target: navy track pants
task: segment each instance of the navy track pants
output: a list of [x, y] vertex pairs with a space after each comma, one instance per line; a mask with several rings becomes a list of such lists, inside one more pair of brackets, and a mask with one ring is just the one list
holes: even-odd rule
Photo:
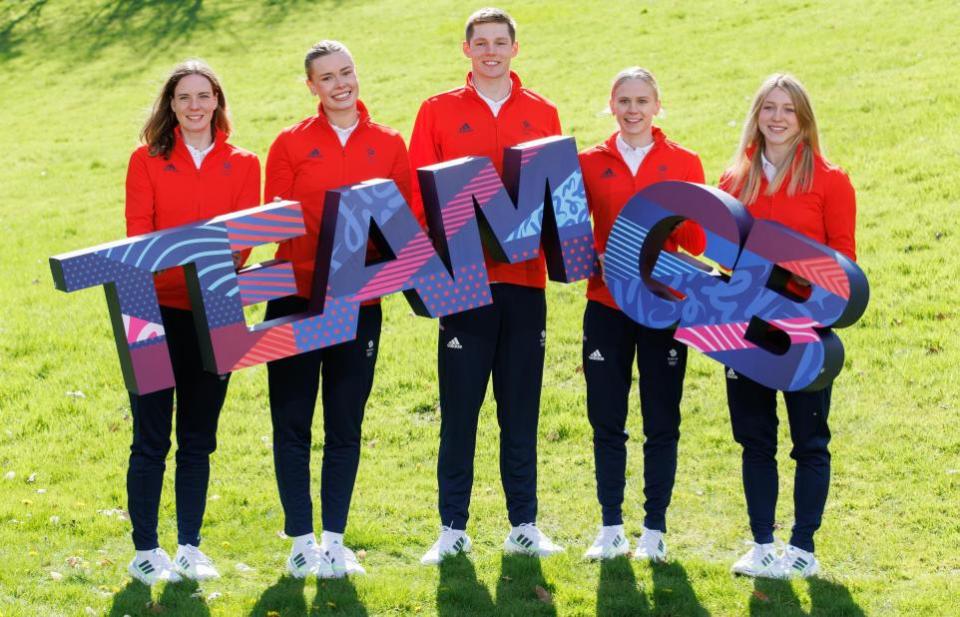
[[216, 433], [219, 415], [226, 396], [229, 375], [219, 376], [203, 369], [198, 340], [190, 311], [161, 306], [161, 313], [176, 383], [176, 387], [142, 395], [129, 393], [133, 424], [133, 435], [127, 477], [128, 509], [133, 529], [132, 537], [136, 550], [150, 550], [158, 547], [157, 525], [165, 461], [171, 446], [170, 438], [176, 398], [176, 436], [177, 440], [175, 485], [178, 543], [199, 546], [209, 478], [209, 458], [216, 448]]
[[544, 290], [503, 283], [491, 284], [493, 304], [441, 318], [438, 342], [438, 372], [441, 413], [441, 426], [437, 473], [441, 524], [463, 530], [468, 522], [479, 413], [491, 374], [500, 430], [500, 470], [510, 523], [515, 526], [537, 520], [537, 436], [546, 336], [546, 303]]
[[598, 498], [601, 508], [603, 525], [622, 524], [628, 435], [626, 425], [634, 355], [639, 371], [639, 394], [644, 436], [643, 453], [645, 527], [666, 532], [666, 511], [670, 502], [676, 475], [681, 403], [687, 356], [687, 347], [673, 338], [674, 331], [651, 329], [636, 323], [621, 311], [590, 300], [584, 314], [583, 365], [587, 388], [587, 412], [594, 434], [594, 452]]
[[[778, 424], [776, 391], [727, 368], [726, 388], [734, 438], [742, 447], [742, 475], [751, 529], [755, 543], [772, 543], [778, 494], [778, 474], [776, 457]], [[796, 462], [794, 489], [795, 520], [790, 541], [793, 546], [814, 552], [814, 534], [820, 526], [829, 488], [831, 458], [828, 447], [831, 436], [828, 421], [832, 384], [824, 389], [811, 392], [783, 392], [793, 446], [790, 455]]]
[[[278, 489], [285, 516], [285, 533], [291, 537], [313, 532], [313, 507], [310, 489], [310, 465], [313, 415], [322, 378], [324, 437], [320, 492], [323, 530], [344, 533], [360, 458], [361, 428], [366, 403], [372, 388], [380, 338], [382, 313], [380, 304], [360, 307], [356, 340], [268, 363], [269, 395], [273, 428], [273, 449]], [[307, 311], [308, 301], [303, 298], [292, 296], [268, 302], [265, 320]]]

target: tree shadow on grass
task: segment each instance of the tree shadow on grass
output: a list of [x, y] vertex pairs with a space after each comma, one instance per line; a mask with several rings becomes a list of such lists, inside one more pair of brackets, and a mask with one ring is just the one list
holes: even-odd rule
[[24, 7], [12, 5], [0, 14], [0, 39], [0, 60], [7, 60], [17, 57], [19, 53], [18, 46], [36, 30], [40, 15], [47, 0], [34, 0], [27, 3], [22, 3]]
[[847, 588], [840, 584], [817, 577], [807, 579], [812, 608], [809, 613], [804, 611], [790, 581], [765, 579], [759, 578], [755, 580], [753, 593], [749, 605], [751, 617], [769, 616], [788, 617], [864, 617], [865, 613], [855, 601]]
[[250, 612], [250, 617], [266, 617], [268, 613], [274, 613], [280, 617], [301, 617], [307, 614], [307, 608], [304, 596], [304, 580], [283, 575], [274, 584], [263, 592]]

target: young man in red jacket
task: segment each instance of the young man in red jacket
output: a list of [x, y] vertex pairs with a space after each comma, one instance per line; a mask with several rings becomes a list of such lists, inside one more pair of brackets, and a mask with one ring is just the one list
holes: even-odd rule
[[[500, 429], [500, 470], [512, 530], [504, 542], [504, 551], [546, 556], [562, 550], [537, 529], [536, 464], [537, 430], [546, 334], [545, 265], [543, 257], [516, 264], [499, 263], [486, 256], [493, 304], [441, 319], [438, 346], [438, 371], [441, 413], [441, 434], [437, 468], [441, 535], [420, 561], [425, 564], [437, 564], [444, 556], [470, 550], [470, 540], [465, 532], [473, 480], [473, 465], [479, 412], [491, 373]], [[465, 156], [488, 156], [501, 174], [504, 147], [562, 133], [555, 105], [523, 87], [518, 76], [510, 70], [510, 62], [518, 53], [515, 21], [502, 10], [489, 8], [477, 11], [467, 20], [463, 52], [473, 65], [464, 86], [430, 97], [421, 106], [410, 141], [410, 158], [413, 169]]]

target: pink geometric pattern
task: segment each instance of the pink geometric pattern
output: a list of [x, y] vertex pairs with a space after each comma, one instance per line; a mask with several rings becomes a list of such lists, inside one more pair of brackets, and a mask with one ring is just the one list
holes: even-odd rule
[[[733, 350], [755, 349], [758, 347], [744, 338], [748, 327], [748, 322], [736, 322], [726, 324], [683, 327], [678, 328], [674, 338], [703, 353]], [[777, 319], [770, 322], [787, 334], [792, 344], [807, 344], [820, 342], [820, 338], [811, 328], [822, 326], [818, 322], [805, 318], [792, 318], [788, 319]]]
[[781, 262], [778, 265], [814, 283], [832, 293], [845, 299], [849, 299], [850, 295], [849, 279], [843, 269], [832, 257], [825, 256], [815, 258]]
[[151, 339], [165, 334], [163, 325], [145, 320], [125, 314], [123, 314], [122, 319], [128, 343], [135, 343]]

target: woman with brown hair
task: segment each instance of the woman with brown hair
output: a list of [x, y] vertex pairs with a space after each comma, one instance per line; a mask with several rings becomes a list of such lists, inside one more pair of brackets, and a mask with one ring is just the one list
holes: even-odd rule
[[[198, 549], [209, 475], [209, 455], [215, 450], [217, 421], [226, 393], [229, 375], [215, 375], [203, 369], [182, 267], [156, 274], [155, 284], [176, 384], [175, 388], [143, 395], [130, 393], [133, 422], [133, 437], [127, 477], [128, 505], [136, 554], [128, 569], [133, 577], [150, 586], [157, 581], [177, 582], [182, 576], [199, 581], [220, 576], [209, 558]], [[231, 130], [226, 98], [215, 73], [205, 64], [194, 59], [177, 65], [163, 86], [140, 136], [143, 144], [131, 154], [126, 181], [126, 220], [128, 236], [139, 235], [259, 205], [260, 201], [260, 168], [257, 156], [226, 142]], [[178, 537], [178, 550], [173, 561], [159, 545], [157, 531], [159, 504], [176, 398], [176, 430], [177, 442], [175, 484]], [[234, 265], [239, 265], [240, 257], [234, 253]]]

